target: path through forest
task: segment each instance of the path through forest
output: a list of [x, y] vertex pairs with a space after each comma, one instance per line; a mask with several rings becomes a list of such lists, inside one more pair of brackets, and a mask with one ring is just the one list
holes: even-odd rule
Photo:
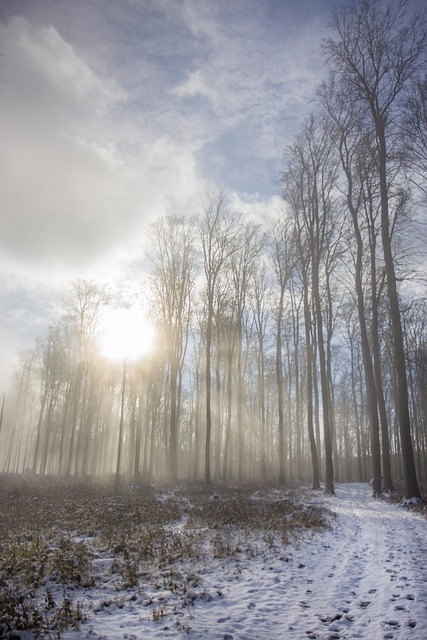
[[324, 536], [319, 535], [312, 547], [308, 544], [293, 553], [293, 572], [284, 580], [282, 610], [291, 609], [292, 613], [288, 618], [287, 631], [283, 630], [285, 638], [301, 638], [305, 636], [311, 638], [369, 638], [373, 640], [384, 638], [427, 638], [427, 521], [405, 509], [372, 498], [369, 485], [355, 484], [337, 485], [335, 497], [325, 498], [325, 502], [337, 513], [337, 519], [332, 531]]
[[335, 496], [325, 496], [319, 493], [317, 499], [335, 513], [330, 530], [315, 534], [313, 538], [302, 541], [297, 547], [269, 547], [264, 537], [253, 554], [243, 542], [242, 551], [231, 558], [213, 559], [203, 566], [192, 564], [184, 569], [199, 574], [205, 596], [199, 597], [183, 612], [170, 612], [156, 620], [135, 599], [114, 610], [100, 612], [90, 620], [91, 634], [85, 624], [78, 633], [63, 635], [70, 638], [83, 637], [133, 640], [157, 638], [202, 638], [206, 640], [282, 640], [361, 638], [365, 640], [400, 639], [427, 639], [427, 521], [411, 511], [371, 497], [369, 484], [337, 484]]
[[[319, 534], [296, 549], [290, 549], [284, 561], [266, 562], [255, 574], [250, 562], [242, 571], [242, 577], [225, 591], [227, 615], [218, 613], [205, 628], [217, 628], [209, 637], [216, 638], [232, 637], [236, 640], [275, 639], [280, 640], [311, 638], [321, 639], [360, 638], [366, 640], [427, 638], [427, 521], [408, 510], [371, 497], [371, 490], [368, 484], [351, 483], [336, 485], [336, 496], [320, 498], [337, 516], [329, 532]], [[226, 634], [221, 634], [218, 628], [220, 624], [227, 628]]]

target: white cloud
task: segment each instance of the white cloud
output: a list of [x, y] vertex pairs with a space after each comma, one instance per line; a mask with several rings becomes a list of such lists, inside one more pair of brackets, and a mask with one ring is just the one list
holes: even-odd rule
[[175, 92], [178, 97], [195, 96], [199, 95], [200, 96], [205, 97], [215, 103], [217, 102], [217, 94], [212, 87], [209, 87], [206, 81], [203, 77], [202, 71], [200, 69], [190, 73], [186, 81], [177, 87], [176, 86]]
[[[114, 143], [114, 120], [109, 119], [108, 105], [113, 102], [110, 91], [54, 28], [33, 25], [23, 18], [13, 18], [7, 27], [0, 27], [5, 47], [6, 103], [0, 115], [0, 163], [4, 169], [0, 189], [3, 227], [0, 242], [3, 265], [9, 261], [10, 268], [21, 270], [29, 267], [43, 277], [46, 270], [56, 269], [64, 272], [65, 277], [95, 264], [112, 251], [119, 251], [128, 245], [133, 249], [140, 240], [146, 223], [155, 217], [168, 212], [170, 206], [179, 206], [181, 200], [186, 201], [197, 192], [199, 182], [194, 156], [165, 135], [140, 145], [132, 165], [127, 165]], [[77, 115], [79, 136], [73, 121]], [[104, 121], [99, 117], [102, 110], [105, 116]]]
[[284, 203], [281, 197], [275, 195], [265, 198], [257, 194], [238, 193], [234, 192], [230, 194], [230, 204], [232, 209], [245, 215], [245, 217], [262, 226], [264, 225], [268, 226], [270, 220], [279, 214], [283, 212], [284, 207]]
[[[276, 182], [284, 147], [290, 140], [290, 134], [295, 132], [301, 119], [312, 108], [311, 99], [324, 71], [320, 49], [320, 40], [327, 17], [321, 18], [313, 11], [309, 11], [290, 2], [276, 3], [258, 3], [242, 0], [231, 3], [202, 3], [192, 0], [186, 0], [182, 6], [182, 18], [194, 36], [203, 40], [205, 49], [193, 62], [193, 66], [184, 79], [175, 86], [174, 92], [182, 104], [182, 130], [197, 134], [202, 157], [207, 157], [210, 166], [203, 165], [204, 170], [211, 170], [216, 165], [217, 180], [227, 187], [249, 189], [251, 183], [257, 188], [277, 190]], [[273, 175], [268, 180], [267, 171]], [[276, 168], [271, 171], [273, 162]]]
[[193, 0], [185, 0], [182, 4], [182, 13], [186, 24], [194, 36], [208, 38], [213, 42], [218, 42], [222, 37], [222, 29], [218, 19], [219, 8], [216, 3], [196, 2]]
[[[48, 1], [0, 5], [0, 17], [21, 7], [26, 17], [14, 16], [0, 26], [0, 160], [2, 171], [0, 186], [1, 233], [0, 238], [0, 290], [19, 292], [5, 302], [13, 312], [1, 319], [0, 342], [28, 345], [22, 337], [38, 329], [51, 315], [49, 301], [67, 289], [67, 282], [79, 276], [123, 283], [138, 271], [129, 267], [140, 253], [146, 225], [158, 215], [196, 212], [207, 183], [232, 191], [234, 207], [261, 221], [278, 204], [276, 179], [287, 134], [307, 109], [308, 96], [319, 79], [318, 25], [310, 10], [304, 17], [292, 1], [259, 3], [255, 0], [204, 2], [197, 0], [102, 0]], [[33, 315], [24, 311], [40, 299], [47, 311]], [[300, 21], [293, 27], [296, 13]]]
[[38, 121], [39, 125], [43, 123], [56, 124], [63, 124], [71, 118], [82, 118], [101, 113], [112, 103], [124, 97], [105, 85], [76, 53], [71, 45], [63, 40], [55, 27], [36, 25], [21, 17], [12, 17], [7, 25], [0, 25], [0, 36], [3, 57], [2, 74], [5, 80], [4, 96], [6, 100], [6, 106], [18, 112], [16, 116]]
[[1, 129], [0, 163], [4, 168], [3, 179], [0, 184], [0, 198], [3, 214], [3, 231], [0, 241], [0, 246], [4, 252], [36, 267], [39, 260], [46, 264], [59, 264], [70, 265], [95, 257], [126, 231], [126, 227], [135, 223], [139, 215], [139, 202], [143, 193], [136, 177], [122, 167], [114, 166], [91, 147], [57, 132], [41, 135], [36, 130], [14, 127], [10, 125]]

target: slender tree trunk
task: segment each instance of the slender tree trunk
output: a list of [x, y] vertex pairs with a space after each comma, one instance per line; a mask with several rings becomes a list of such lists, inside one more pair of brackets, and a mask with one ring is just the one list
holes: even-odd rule
[[211, 354], [212, 332], [213, 314], [212, 303], [213, 293], [211, 290], [209, 293], [207, 325], [206, 330], [206, 366], [205, 370], [206, 384], [206, 426], [205, 449], [205, 468], [204, 479], [206, 484], [211, 484], [211, 479], [210, 457], [211, 441], [211, 433], [212, 429], [211, 418]]
[[79, 404], [79, 400], [80, 396], [83, 373], [81, 369], [81, 365], [79, 364], [74, 388], [73, 399], [71, 422], [71, 432], [68, 455], [66, 468], [65, 473], [69, 477], [71, 474], [72, 465], [74, 453], [74, 444], [76, 435], [77, 427]]
[[118, 451], [117, 455], [116, 468], [116, 481], [118, 481], [120, 476], [121, 468], [122, 451], [123, 443], [124, 417], [125, 402], [126, 380], [126, 374], [127, 364], [125, 360], [123, 367], [123, 372], [121, 390], [120, 420], [119, 427]]
[[37, 427], [36, 441], [33, 459], [32, 472], [36, 475], [39, 461], [38, 459], [39, 455], [39, 451], [41, 440], [41, 434], [45, 409], [48, 393], [48, 389], [46, 388], [43, 394], [38, 420]]
[[234, 338], [231, 337], [230, 340], [233, 340], [233, 344], [229, 346], [227, 361], [227, 414], [225, 434], [223, 458], [223, 462], [222, 479], [227, 481], [230, 477], [230, 445], [231, 435], [232, 413], [232, 370], [234, 347]]
[[408, 391], [405, 361], [404, 343], [393, 256], [392, 252], [389, 223], [389, 212], [387, 174], [387, 155], [384, 125], [373, 113], [375, 122], [379, 149], [379, 163], [381, 202], [381, 234], [385, 267], [387, 278], [387, 286], [393, 341], [393, 350], [397, 387], [397, 404], [396, 408], [399, 425], [406, 498], [416, 497], [421, 498], [417, 479], [412, 445]]
[[45, 432], [44, 443], [41, 462], [40, 469], [40, 475], [46, 475], [47, 464], [51, 431], [52, 429], [52, 423], [53, 413], [55, 402], [55, 394], [53, 388], [51, 391], [51, 395], [46, 413], [45, 428]]
[[[132, 473], [135, 478], [139, 478], [141, 474], [141, 449], [143, 449], [142, 455], [143, 465], [143, 469], [145, 470], [145, 465], [147, 441], [147, 432], [145, 429], [145, 436], [143, 446], [142, 445], [143, 406], [141, 389], [138, 395], [138, 406], [135, 427], [135, 443], [132, 467]], [[147, 408], [149, 404], [147, 397], [145, 408], [145, 427], [148, 423]]]
[[243, 384], [242, 361], [242, 319], [240, 313], [238, 313], [237, 322], [238, 323], [237, 328], [237, 412], [236, 410], [237, 424], [238, 450], [238, 480], [242, 482], [244, 475], [243, 466], [245, 455], [245, 444], [243, 432], [244, 431], [243, 418]]
[[283, 303], [284, 291], [282, 287], [280, 294], [280, 298], [276, 326], [276, 376], [278, 403], [278, 445], [279, 467], [279, 473], [278, 480], [282, 485], [285, 481], [284, 439], [284, 413], [283, 390], [282, 354], [282, 325]]
[[307, 427], [310, 446], [312, 469], [312, 485], [313, 489], [320, 488], [319, 465], [313, 425], [313, 354], [311, 340], [311, 318], [310, 307], [308, 299], [308, 287], [306, 282], [304, 288], [304, 320], [305, 328], [306, 350], [307, 369], [306, 373], [307, 413]]
[[177, 398], [177, 368], [174, 360], [174, 356], [172, 356], [170, 388], [170, 407], [169, 440], [168, 454], [169, 464], [169, 468], [167, 474], [171, 480], [176, 481], [177, 479]]
[[388, 420], [382, 381], [381, 361], [379, 340], [378, 317], [378, 299], [376, 295], [376, 299], [373, 301], [372, 322], [372, 345], [374, 368], [375, 383], [377, 394], [378, 407], [381, 429], [381, 436], [384, 489], [390, 491], [394, 490], [392, 475], [390, 453], [390, 446]]
[[221, 452], [222, 448], [221, 437], [221, 386], [220, 363], [221, 348], [220, 339], [220, 333], [218, 329], [217, 334], [217, 348], [215, 368], [215, 443], [215, 467], [214, 476], [216, 480], [219, 480], [221, 475]]
[[361, 339], [361, 344], [366, 386], [367, 404], [371, 438], [371, 450], [373, 482], [372, 488], [374, 497], [379, 497], [381, 494], [381, 458], [379, 434], [379, 424], [377, 406], [377, 398], [374, 373], [366, 324], [365, 309], [362, 281], [362, 268], [363, 244], [357, 217], [357, 211], [353, 205], [352, 194], [352, 178], [347, 167], [344, 167], [347, 175], [348, 187], [347, 203], [352, 217], [353, 225], [356, 241], [356, 256], [355, 285], [357, 297], [357, 305]]
[[5, 405], [6, 393], [4, 393], [3, 396], [1, 409], [0, 414], [0, 433], [1, 431], [2, 426], [3, 422], [4, 410]]
[[259, 343], [259, 352], [257, 360], [258, 368], [258, 382], [257, 386], [258, 390], [259, 414], [260, 413], [259, 420], [260, 436], [259, 440], [260, 444], [260, 473], [262, 481], [266, 481], [267, 477], [266, 458], [266, 420], [265, 397], [265, 375], [264, 352], [264, 344], [262, 335], [260, 332]]
[[325, 493], [334, 493], [334, 478], [332, 448], [331, 431], [330, 417], [329, 413], [330, 405], [329, 387], [328, 382], [325, 350], [323, 332], [322, 312], [319, 288], [318, 266], [315, 259], [313, 262], [313, 294], [316, 314], [317, 328], [317, 342], [319, 359], [321, 383], [324, 436], [325, 464]]

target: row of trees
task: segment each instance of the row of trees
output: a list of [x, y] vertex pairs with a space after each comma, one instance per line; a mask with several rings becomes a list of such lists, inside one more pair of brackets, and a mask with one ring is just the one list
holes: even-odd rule
[[72, 285], [66, 314], [50, 328], [34, 349], [22, 355], [0, 433], [4, 471], [85, 475], [108, 473], [224, 480], [310, 478], [315, 488], [324, 480], [326, 492], [334, 492], [334, 479], [373, 479], [374, 495], [393, 487], [394, 479], [404, 479], [407, 497], [419, 496], [417, 477], [427, 477], [427, 325], [423, 283], [417, 283], [417, 296], [411, 295], [404, 276], [412, 273], [415, 245], [410, 239], [416, 224], [411, 218], [425, 205], [427, 153], [426, 62], [426, 23], [424, 14], [406, 15], [407, 1], [383, 7], [373, 0], [363, 0], [334, 11], [331, 22], [336, 34], [322, 43], [331, 75], [318, 91], [318, 109], [304, 122], [298, 135], [286, 149], [283, 176], [283, 210], [263, 226], [232, 210], [225, 193], [207, 195], [199, 214], [192, 218], [166, 217], [150, 226], [147, 247], [151, 268], [146, 286], [149, 314], [157, 328], [157, 347], [142, 359], [118, 365], [106, 362], [96, 347], [102, 309], [110, 303], [106, 289], [82, 280]]

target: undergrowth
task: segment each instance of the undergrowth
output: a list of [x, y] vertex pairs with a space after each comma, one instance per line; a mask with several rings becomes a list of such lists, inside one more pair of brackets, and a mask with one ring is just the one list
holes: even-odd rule
[[[110, 594], [99, 600], [98, 609], [123, 606], [126, 599], [140, 602], [141, 607], [149, 608], [153, 621], [159, 621], [169, 613], [168, 595], [174, 599], [174, 613], [180, 616], [183, 609], [189, 610], [195, 601], [223, 597], [220, 588], [213, 593], [207, 592], [196, 569], [212, 559], [234, 558], [243, 553], [249, 558], [264, 550], [279, 544], [297, 541], [308, 534], [328, 525], [321, 507], [307, 505], [296, 492], [272, 487], [228, 486], [183, 485], [179, 487], [104, 483], [87, 481], [1, 476], [0, 481], [0, 503], [3, 507], [0, 528], [0, 638], [20, 638], [23, 631], [35, 638], [60, 638], [65, 628], [77, 629], [94, 614], [85, 596], [91, 589]], [[178, 617], [176, 622], [185, 628], [186, 624]], [[111, 596], [112, 584], [116, 595]]]

